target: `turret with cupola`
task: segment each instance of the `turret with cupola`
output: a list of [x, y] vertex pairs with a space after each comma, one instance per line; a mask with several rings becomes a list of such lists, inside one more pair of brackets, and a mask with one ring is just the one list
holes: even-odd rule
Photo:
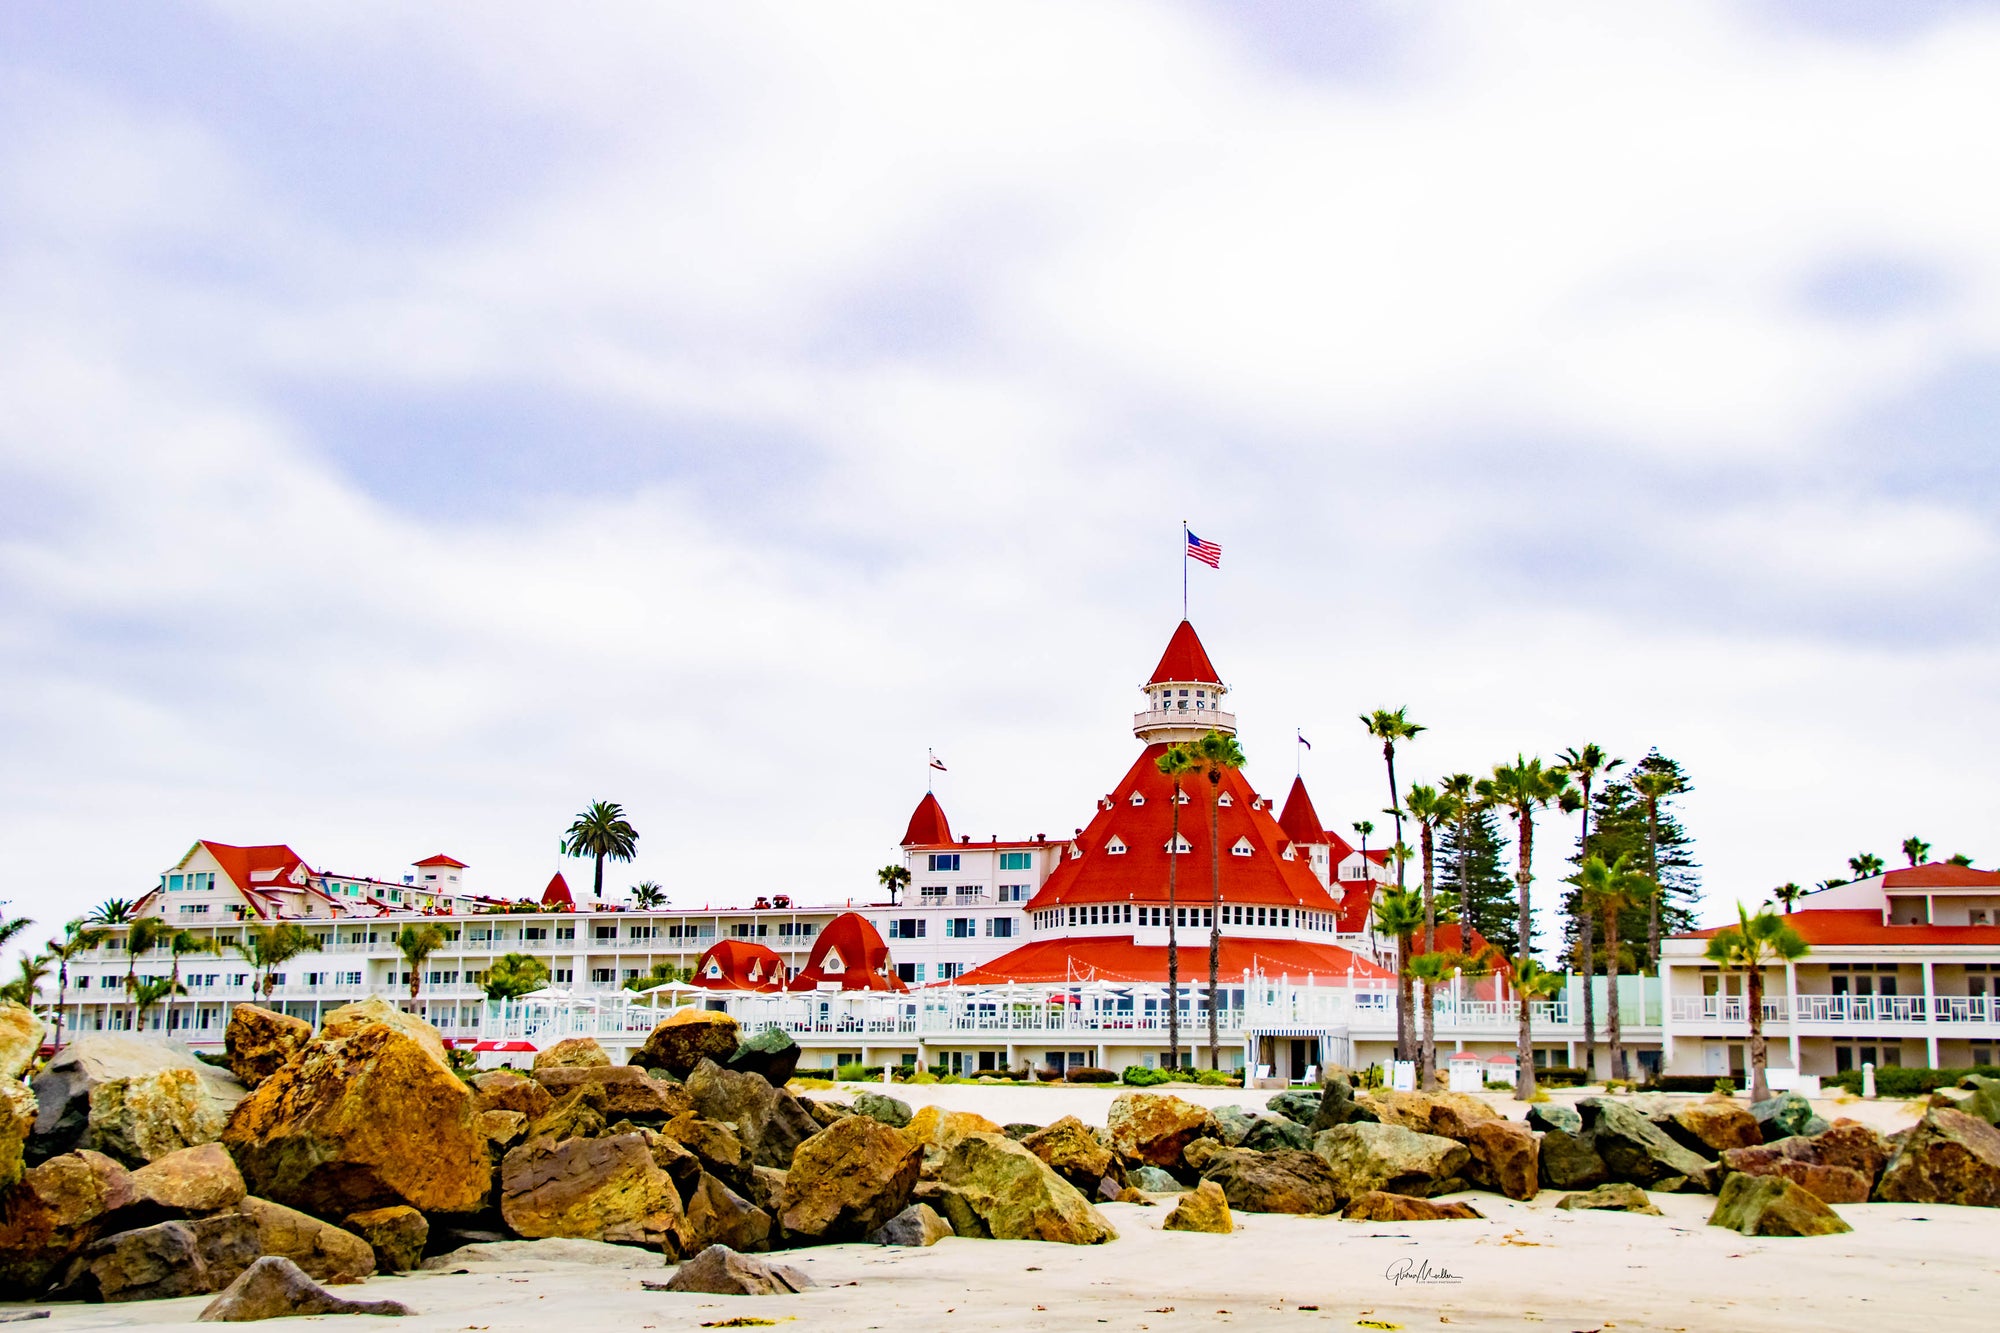
[[1211, 730], [1232, 735], [1236, 730], [1234, 714], [1221, 711], [1221, 699], [1227, 692], [1191, 624], [1184, 619], [1178, 626], [1149, 681], [1142, 688], [1148, 699], [1146, 710], [1134, 716], [1134, 735], [1148, 745], [1196, 740]]

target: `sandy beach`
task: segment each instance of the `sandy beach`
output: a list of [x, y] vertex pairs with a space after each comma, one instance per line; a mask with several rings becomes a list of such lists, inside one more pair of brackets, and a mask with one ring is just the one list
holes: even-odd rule
[[[1841, 1206], [1852, 1234], [1814, 1239], [1751, 1239], [1705, 1224], [1712, 1198], [1655, 1194], [1664, 1218], [1555, 1210], [1555, 1191], [1526, 1204], [1483, 1193], [1459, 1195], [1486, 1213], [1484, 1220], [1395, 1225], [1238, 1213], [1234, 1235], [1163, 1232], [1167, 1206], [1105, 1205], [1120, 1239], [1096, 1248], [950, 1238], [927, 1250], [844, 1245], [780, 1255], [811, 1275], [819, 1287], [792, 1297], [726, 1298], [646, 1291], [640, 1284], [666, 1276], [661, 1259], [642, 1250], [599, 1250], [614, 1266], [506, 1259], [466, 1264], [469, 1270], [374, 1278], [350, 1294], [402, 1300], [418, 1313], [403, 1326], [413, 1333], [547, 1333], [552, 1328], [691, 1329], [743, 1315], [838, 1333], [912, 1329], [996, 1329], [1416, 1328], [1625, 1330], [1990, 1329], [2000, 1281], [2000, 1220], [1991, 1210], [1895, 1204]], [[942, 1086], [894, 1089], [905, 1100], [1044, 1122], [1069, 1112], [1100, 1123], [1115, 1088], [1007, 1088]], [[191, 1323], [207, 1297], [124, 1305], [55, 1307], [47, 1328], [140, 1328]], [[1822, 1108], [1895, 1128], [1913, 1114], [1906, 1103], [1855, 1103]], [[1266, 1094], [1195, 1088], [1200, 1101], [1261, 1103]]]

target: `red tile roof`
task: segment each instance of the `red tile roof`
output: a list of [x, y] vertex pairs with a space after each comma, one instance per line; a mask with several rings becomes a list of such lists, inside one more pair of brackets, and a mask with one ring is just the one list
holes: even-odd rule
[[1295, 843], [1321, 843], [1326, 841], [1326, 832], [1314, 808], [1301, 777], [1295, 777], [1278, 821], [1280, 826]]
[[927, 792], [912, 814], [901, 843], [903, 847], [941, 845], [951, 843], [953, 838], [948, 821], [934, 793]]
[[556, 907], [565, 910], [575, 910], [574, 899], [563, 875], [558, 870], [545, 888], [541, 901], [542, 906]]
[[[1137, 901], [1164, 902], [1167, 895], [1169, 858], [1166, 850], [1173, 824], [1173, 787], [1154, 762], [1166, 746], [1148, 745], [1113, 790], [1108, 810], [1101, 802], [1093, 820], [1074, 841], [1084, 851], [1080, 857], [1065, 855], [1027, 907], [1030, 912], [1066, 904]], [[1222, 895], [1224, 902], [1295, 907], [1335, 913], [1342, 910], [1321, 884], [1303, 852], [1286, 861], [1281, 854], [1291, 842], [1268, 809], [1252, 809], [1255, 793], [1240, 771], [1225, 771], [1220, 786], [1233, 802], [1219, 809]], [[1208, 781], [1199, 774], [1181, 780], [1189, 801], [1180, 808], [1180, 834], [1194, 849], [1181, 857], [1178, 892], [1184, 902], [1209, 901], [1210, 891]], [[1252, 854], [1238, 857], [1230, 852], [1240, 838], [1248, 841]], [[1120, 854], [1107, 850], [1115, 838], [1127, 848]], [[1135, 791], [1146, 799], [1138, 806], [1130, 801]]]
[[[837, 983], [841, 990], [902, 991], [909, 989], [892, 970], [888, 948], [874, 927], [864, 918], [850, 911], [832, 919], [819, 934], [807, 963], [788, 985], [794, 991], [815, 991], [822, 982]], [[833, 951], [839, 955], [839, 970], [826, 969], [827, 955]]]
[[437, 866], [462, 869], [468, 867], [464, 863], [444, 854], [438, 854], [413, 863], [417, 867]]
[[1221, 684], [1220, 679], [1195, 631], [1188, 621], [1183, 620], [1176, 628], [1149, 681], [1149, 685], [1173, 682]]
[[[1812, 946], [1933, 945], [1987, 946], [2000, 952], [2000, 926], [1885, 925], [1880, 909], [1810, 909], [1793, 912], [1783, 918]], [[1734, 924], [1728, 923], [1687, 933], [1675, 938], [1708, 938]]]
[[[785, 987], [786, 969], [782, 956], [767, 946], [753, 941], [725, 938], [710, 947], [696, 963], [692, 984], [706, 988], [766, 992], [782, 991]], [[720, 970], [721, 976], [711, 978], [708, 973], [711, 962]]]
[[1928, 863], [1923, 865], [1888, 871], [1883, 877], [1885, 886], [1890, 888], [1959, 887], [1984, 887], [2000, 889], [2000, 872], [1978, 870], [1970, 867], [1946, 863]]
[[[1029, 943], [959, 976], [950, 984], [969, 985], [1016, 983], [1043, 984], [1088, 980], [1167, 982], [1167, 951], [1165, 946], [1140, 946], [1125, 938], [1082, 937]], [[1273, 978], [1283, 975], [1299, 982], [1311, 977], [1319, 984], [1393, 980], [1393, 973], [1343, 948], [1329, 944], [1224, 935], [1220, 952], [1220, 974], [1223, 985], [1239, 984], [1246, 969]], [[1181, 985], [1191, 988], [1206, 986], [1205, 931], [1189, 931], [1181, 947]]]

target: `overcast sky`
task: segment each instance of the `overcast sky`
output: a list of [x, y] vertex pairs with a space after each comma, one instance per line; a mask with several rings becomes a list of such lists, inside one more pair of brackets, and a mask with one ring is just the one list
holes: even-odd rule
[[[444, 850], [488, 893], [538, 893], [569, 818], [593, 797], [623, 801], [643, 840], [612, 886], [657, 878], [676, 904], [868, 895], [924, 785], [927, 746], [955, 829], [976, 835], [1068, 834], [1131, 762], [1137, 691], [1181, 612], [1180, 522], [1224, 547], [1221, 571], [1192, 570], [1192, 613], [1239, 710], [1253, 783], [1282, 796], [1302, 728], [1306, 777], [1329, 824], [1380, 817], [1386, 783], [1357, 713], [1402, 704], [1431, 729], [1405, 750], [1406, 781], [1593, 740], [1631, 760], [1657, 745], [1697, 784], [1685, 811], [1717, 910], [1917, 835], [1994, 864], [2000, 376], [2000, 11], [1954, 3], [693, 5], [13, 4], [0, 7], [0, 831], [14, 855], [0, 898], [46, 924], [150, 885], [196, 839], [289, 843], [318, 868], [391, 877]], [[1550, 818], [1542, 871], [1555, 874], [1574, 822]]]

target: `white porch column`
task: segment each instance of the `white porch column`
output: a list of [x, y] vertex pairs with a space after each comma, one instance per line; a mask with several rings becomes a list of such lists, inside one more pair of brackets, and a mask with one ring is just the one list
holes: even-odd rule
[[1661, 1010], [1660, 1021], [1662, 1049], [1661, 1056], [1661, 1073], [1673, 1073], [1675, 1047], [1674, 1043], [1671, 980], [1671, 967], [1662, 959], [1658, 964]]
[[1934, 963], [1928, 958], [1922, 962], [1924, 1016], [1928, 1066], [1933, 1069], [1939, 1068], [1939, 1055], [1934, 996]]
[[1787, 1020], [1792, 1067], [1795, 1073], [1803, 1072], [1801, 1062], [1801, 1042], [1798, 1019], [1796, 965], [1794, 960], [1786, 960], [1786, 973]]

